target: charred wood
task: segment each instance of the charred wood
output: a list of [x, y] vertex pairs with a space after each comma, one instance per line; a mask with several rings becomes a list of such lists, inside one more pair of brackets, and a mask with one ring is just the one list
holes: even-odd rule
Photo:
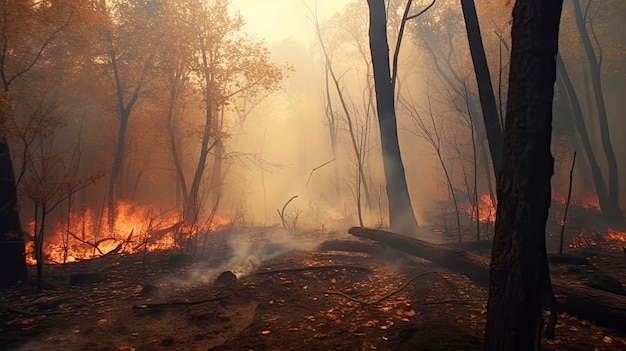
[[[432, 244], [418, 239], [385, 231], [358, 227], [352, 227], [348, 232], [357, 237], [369, 239], [406, 253], [426, 259], [451, 271], [464, 275], [480, 286], [488, 288], [489, 278], [489, 259], [463, 250], [441, 245]], [[601, 325], [618, 329], [626, 332], [626, 296], [616, 294], [593, 288], [575, 280], [563, 278], [552, 278], [554, 292], [559, 298], [557, 305], [557, 310], [585, 319], [592, 320]]]

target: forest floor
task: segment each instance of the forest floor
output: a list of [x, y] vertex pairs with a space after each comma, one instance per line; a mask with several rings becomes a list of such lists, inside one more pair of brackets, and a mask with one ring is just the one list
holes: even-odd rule
[[[182, 267], [172, 267], [173, 251], [113, 257], [46, 267], [46, 287], [41, 293], [32, 285], [2, 291], [0, 298], [0, 350], [7, 350], [121, 351], [165, 350], [397, 350], [481, 350], [485, 322], [486, 292], [465, 278], [424, 261], [395, 251], [373, 254], [339, 251], [322, 251], [304, 238], [297, 238], [289, 244], [268, 246], [261, 240], [230, 240], [224, 245], [224, 235], [215, 235], [208, 246], [210, 254], [197, 256], [193, 263]], [[556, 330], [557, 341], [544, 340], [546, 350], [626, 350], [626, 337], [616, 331], [599, 327], [590, 322], [561, 314]], [[67, 281], [71, 273], [106, 273], [106, 282], [71, 286]], [[622, 247], [607, 247], [602, 262], [624, 272]], [[239, 276], [236, 281], [215, 282], [219, 272], [231, 270]], [[319, 234], [315, 242], [338, 238]], [[294, 242], [303, 247], [309, 250], [294, 249]]]

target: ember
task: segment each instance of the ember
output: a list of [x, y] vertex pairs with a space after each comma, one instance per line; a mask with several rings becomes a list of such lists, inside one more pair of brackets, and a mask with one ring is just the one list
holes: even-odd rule
[[626, 242], [626, 232], [619, 231], [609, 228], [606, 234], [605, 233], [605, 238], [607, 241], [611, 241]]
[[577, 235], [572, 238], [572, 242], [569, 245], [570, 248], [582, 248], [586, 247], [595, 246], [598, 244], [590, 234], [583, 231], [583, 232], [578, 233]]
[[[189, 236], [188, 229], [182, 225], [181, 214], [173, 212], [162, 213], [152, 205], [138, 205], [127, 202], [119, 202], [115, 226], [112, 231], [106, 223], [107, 211], [103, 211], [102, 215], [96, 215], [92, 209], [86, 208], [80, 212], [70, 212], [69, 221], [60, 221], [53, 225], [50, 233], [46, 234], [43, 251], [47, 263], [58, 264], [96, 258], [122, 245], [119, 252], [128, 254], [146, 250], [150, 252], [170, 249], [179, 247], [180, 238]], [[194, 233], [214, 232], [227, 228], [231, 223], [229, 218], [216, 216], [209, 225], [194, 225]], [[34, 257], [34, 244], [31, 240], [26, 246], [27, 264], [32, 265], [36, 264]], [[29, 224], [29, 231], [32, 236], [36, 227], [34, 221]]]

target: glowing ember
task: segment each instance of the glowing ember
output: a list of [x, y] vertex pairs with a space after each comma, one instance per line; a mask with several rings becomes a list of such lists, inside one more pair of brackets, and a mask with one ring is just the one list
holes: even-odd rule
[[565, 195], [552, 191], [551, 197], [553, 202], [561, 204], [565, 204], [567, 202], [567, 198]]
[[594, 239], [590, 237], [590, 235], [584, 232], [580, 232], [580, 233], [572, 238], [572, 242], [569, 245], [570, 248], [582, 248], [587, 247], [594, 246], [598, 245]]
[[[221, 230], [230, 226], [230, 219], [226, 217], [214, 217], [210, 225], [194, 225], [193, 229], [182, 225], [181, 215], [177, 213], [161, 213], [155, 207], [148, 205], [137, 205], [127, 202], [120, 202], [116, 210], [117, 214], [114, 228], [111, 230], [106, 223], [107, 211], [103, 212], [101, 216], [97, 216], [92, 209], [86, 208], [80, 212], [72, 212], [69, 217], [69, 225], [65, 222], [60, 222], [47, 229], [43, 249], [46, 262], [51, 263], [61, 263], [94, 258], [116, 249], [121, 245], [119, 252], [129, 254], [146, 250], [150, 252], [180, 247], [181, 242], [193, 235]], [[26, 243], [27, 263], [32, 265], [37, 263], [34, 257], [34, 242]], [[30, 235], [34, 234], [35, 225], [34, 221], [29, 224]]]
[[606, 234], [605, 235], [605, 239], [608, 241], [613, 241], [626, 242], [626, 232], [619, 231], [609, 228]]
[[[496, 209], [495, 205], [492, 201], [490, 195], [484, 194], [480, 195], [478, 203], [478, 217], [479, 221], [483, 223], [488, 222], [495, 222], [496, 214]], [[476, 207], [469, 205], [465, 207], [466, 213], [471, 217], [473, 221], [476, 221]]]

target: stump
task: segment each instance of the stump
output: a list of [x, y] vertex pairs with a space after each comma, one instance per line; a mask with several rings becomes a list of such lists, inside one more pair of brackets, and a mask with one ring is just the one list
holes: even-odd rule
[[215, 282], [217, 283], [224, 284], [231, 284], [238, 280], [237, 279], [236, 275], [230, 271], [225, 271], [220, 274], [217, 278]]

